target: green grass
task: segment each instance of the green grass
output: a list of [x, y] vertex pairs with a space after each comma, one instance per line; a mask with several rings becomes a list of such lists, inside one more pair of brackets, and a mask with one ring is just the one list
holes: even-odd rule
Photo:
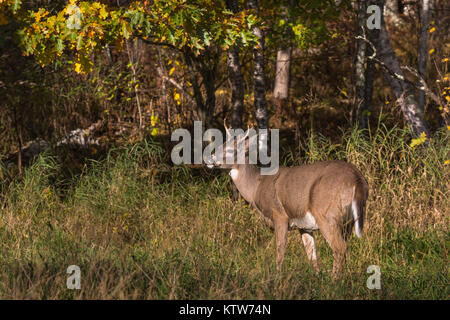
[[[282, 163], [290, 165], [327, 159], [345, 159], [355, 164], [368, 180], [370, 191], [364, 235], [359, 240], [352, 236], [345, 271], [340, 280], [333, 280], [331, 273], [332, 253], [321, 235], [316, 236], [322, 272], [316, 275], [308, 264], [299, 232], [290, 231], [285, 262], [281, 273], [276, 272], [273, 232], [263, 224], [245, 203], [231, 201], [231, 182], [226, 172], [170, 166], [167, 152], [155, 143], [146, 141], [114, 150], [104, 160], [87, 164], [82, 174], [66, 178], [55, 156], [44, 154], [26, 170], [22, 179], [0, 182], [0, 299], [241, 299], [449, 299], [448, 252], [449, 165], [444, 164], [450, 155], [449, 131], [438, 132], [427, 147], [409, 148], [406, 130], [381, 128], [366, 135], [357, 131], [345, 132], [337, 143], [321, 136], [311, 135], [302, 142], [300, 157], [287, 149], [283, 151]], [[82, 269], [81, 290], [66, 289], [67, 267], [73, 263]], [[369, 290], [366, 286], [368, 265], [378, 265], [381, 269], [381, 290]]]

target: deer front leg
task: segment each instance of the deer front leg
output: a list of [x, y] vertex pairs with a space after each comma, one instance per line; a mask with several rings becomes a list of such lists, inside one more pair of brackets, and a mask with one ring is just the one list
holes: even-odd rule
[[287, 239], [288, 225], [288, 221], [287, 217], [278, 215], [277, 217], [274, 213], [274, 220], [273, 218], [275, 232], [276, 250], [276, 258], [277, 270], [281, 272], [282, 265], [284, 258]]

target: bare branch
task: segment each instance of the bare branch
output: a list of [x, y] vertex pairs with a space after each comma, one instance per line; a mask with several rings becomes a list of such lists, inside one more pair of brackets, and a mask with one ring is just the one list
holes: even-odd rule
[[182, 85], [180, 85], [177, 81], [170, 77], [164, 74], [160, 68], [157, 68], [158, 74], [164, 81], [168, 81], [170, 83], [175, 87], [182, 92], [189, 102], [195, 105], [196, 103], [193, 99], [191, 95], [184, 89]]
[[368, 40], [365, 36], [358, 36], [354, 38], [365, 40], [364, 41], [372, 47], [373, 53], [371, 56], [368, 56], [368, 59], [375, 61], [378, 64], [384, 69], [392, 76], [411, 85], [416, 88], [423, 91], [434, 101], [438, 104], [442, 104], [442, 102], [437, 95], [432, 92], [427, 85], [424, 79], [419, 76], [418, 72], [414, 69], [408, 66], [401, 66], [401, 69], [408, 71], [417, 77], [420, 81], [421, 86], [407, 79], [402, 75], [397, 73], [392, 70], [383, 62], [377, 58], [377, 53], [376, 48], [372, 42]]
[[419, 75], [418, 71], [413, 68], [408, 66], [401, 67], [401, 68], [408, 71], [418, 78], [420, 82], [421, 86], [416, 85], [416, 87], [420, 90], [424, 91], [429, 97], [439, 105], [442, 105], [442, 102], [440, 98], [430, 90], [424, 79], [424, 78]]

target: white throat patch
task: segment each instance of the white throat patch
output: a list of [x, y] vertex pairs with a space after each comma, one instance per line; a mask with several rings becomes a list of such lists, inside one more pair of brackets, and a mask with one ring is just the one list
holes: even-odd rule
[[231, 178], [234, 180], [236, 180], [238, 177], [239, 172], [238, 169], [232, 169], [229, 174], [230, 174]]

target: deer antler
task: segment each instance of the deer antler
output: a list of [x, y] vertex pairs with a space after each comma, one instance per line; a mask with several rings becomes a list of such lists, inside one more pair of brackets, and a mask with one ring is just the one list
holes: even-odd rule
[[244, 140], [249, 136], [250, 130], [250, 128], [249, 125], [244, 135], [240, 140], [239, 138], [239, 142]]
[[[249, 135], [250, 131], [250, 127], [248, 126], [246, 131], [243, 137], [241, 138], [240, 138], [238, 142], [245, 140]], [[229, 129], [226, 124], [226, 119], [227, 119], [225, 116], [224, 121], [224, 126], [227, 136], [231, 136], [230, 135]]]
[[225, 116], [224, 121], [224, 126], [227, 136], [229, 136], [230, 135], [229, 130], [229, 129], [226, 124], [226, 119], [227, 119]]

